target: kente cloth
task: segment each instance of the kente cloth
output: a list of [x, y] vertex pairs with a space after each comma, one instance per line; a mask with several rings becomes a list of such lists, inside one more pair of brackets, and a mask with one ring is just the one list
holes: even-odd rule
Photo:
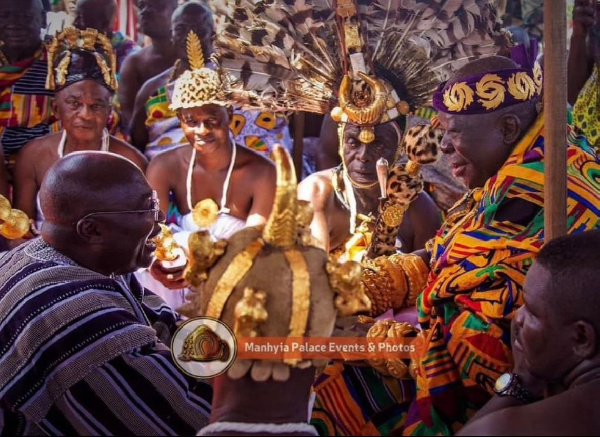
[[36, 431], [53, 435], [192, 435], [208, 423], [212, 391], [208, 385], [187, 377], [178, 371], [168, 347], [178, 319], [160, 298], [143, 289], [133, 276], [105, 276], [80, 266], [38, 238], [24, 244], [0, 257], [0, 419], [0, 433], [18, 434]]
[[[259, 153], [266, 157], [270, 158], [275, 144], [281, 144], [291, 152], [292, 142], [287, 121], [283, 115], [270, 112], [247, 111], [236, 108], [230, 122], [230, 133], [233, 141]], [[169, 97], [166, 87], [162, 87], [146, 102], [146, 125], [149, 135], [149, 141], [144, 153], [150, 158], [161, 152], [180, 145], [188, 143], [182, 131], [180, 122], [175, 113], [169, 109]]]
[[600, 153], [600, 62], [596, 62], [592, 73], [581, 92], [574, 106], [574, 115], [576, 127], [582, 131], [592, 146], [596, 149], [596, 153]]
[[0, 142], [3, 147], [6, 160], [17, 153], [26, 143], [34, 139], [60, 130], [60, 125], [51, 109], [51, 101], [54, 93], [45, 89], [47, 70], [46, 51], [40, 50], [33, 57], [11, 65], [0, 66]]
[[393, 432], [401, 430], [406, 421], [410, 404], [414, 397], [415, 388], [413, 380], [401, 380], [383, 376], [371, 368], [353, 366], [336, 362], [327, 366], [322, 374], [317, 377], [314, 386], [316, 396], [310, 423], [315, 427], [320, 435], [326, 436], [349, 435], [389, 435]]
[[[474, 207], [459, 218], [451, 213], [436, 236], [431, 255], [431, 269], [427, 287], [418, 299], [419, 322], [426, 336], [420, 354], [417, 382], [417, 401], [412, 405], [405, 434], [420, 435], [449, 435], [455, 433], [491, 397], [495, 380], [503, 373], [511, 370], [510, 323], [516, 311], [523, 303], [523, 286], [526, 274], [544, 241], [544, 119], [541, 115], [496, 175], [488, 180], [474, 199]], [[573, 128], [569, 127], [567, 174], [568, 180], [568, 233], [580, 233], [600, 226], [600, 163], [584, 137], [575, 137]]]

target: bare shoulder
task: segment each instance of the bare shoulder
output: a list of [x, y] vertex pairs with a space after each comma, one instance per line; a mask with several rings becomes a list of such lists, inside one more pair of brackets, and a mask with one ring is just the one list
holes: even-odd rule
[[190, 154], [190, 145], [182, 145], [162, 152], [155, 156], [150, 160], [148, 168], [158, 168], [171, 170], [175, 171], [189, 164]]
[[410, 205], [409, 210], [410, 215], [416, 215], [420, 216], [424, 214], [435, 214], [441, 217], [439, 209], [429, 194], [424, 191], [422, 191]]
[[144, 82], [138, 93], [136, 100], [140, 99], [145, 105], [147, 99], [151, 97], [161, 86], [165, 85], [167, 81], [172, 69], [170, 68], [164, 72], [151, 78]]
[[56, 147], [57, 148], [61, 138], [62, 132], [57, 133], [49, 134], [42, 137], [36, 138], [30, 141], [21, 149], [19, 153], [19, 157], [25, 156], [26, 157], [33, 157], [40, 154], [51, 150]]
[[325, 208], [329, 197], [333, 190], [333, 186], [332, 182], [334, 168], [324, 170], [314, 173], [303, 180], [298, 187], [298, 195], [299, 199], [304, 200], [311, 201], [316, 209]]
[[270, 160], [262, 155], [241, 145], [236, 145], [237, 152], [240, 158], [239, 162], [241, 166], [250, 170], [256, 175], [263, 175], [266, 177], [271, 177], [276, 174], [274, 162]]

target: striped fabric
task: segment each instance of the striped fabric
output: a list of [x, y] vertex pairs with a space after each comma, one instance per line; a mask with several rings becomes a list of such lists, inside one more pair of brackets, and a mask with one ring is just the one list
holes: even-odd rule
[[0, 260], [0, 434], [16, 435], [42, 432], [52, 435], [103, 435], [126, 434], [165, 435], [191, 435], [208, 423], [212, 390], [207, 384], [187, 377], [178, 371], [165, 344], [175, 328], [176, 317], [162, 300], [142, 288], [132, 275], [113, 279], [82, 268], [57, 252], [39, 238], [4, 255]]
[[[417, 384], [417, 402], [412, 406], [406, 433], [416, 435], [449, 435], [454, 433], [492, 396], [494, 383], [499, 375], [511, 369], [510, 322], [523, 302], [523, 285], [526, 273], [544, 242], [544, 120], [541, 116], [497, 174], [486, 182], [473, 215], [467, 215], [464, 222], [454, 227], [446, 222], [436, 236], [432, 256], [432, 267], [427, 288], [418, 300], [419, 322], [428, 333], [419, 365]], [[571, 234], [600, 227], [600, 163], [584, 138], [570, 135], [568, 147], [568, 229]]]
[[40, 51], [32, 58], [13, 65], [0, 66], [0, 139], [6, 158], [16, 153], [28, 142], [33, 139], [60, 130], [59, 124], [52, 113], [51, 106], [51, 99], [54, 93], [45, 89], [47, 70], [46, 56], [44, 51]]

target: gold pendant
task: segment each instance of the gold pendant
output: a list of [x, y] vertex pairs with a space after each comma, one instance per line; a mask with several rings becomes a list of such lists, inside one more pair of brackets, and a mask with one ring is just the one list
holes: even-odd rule
[[402, 223], [405, 211], [407, 207], [399, 204], [394, 204], [387, 207], [383, 213], [383, 220], [386, 225], [392, 227], [397, 227]]
[[219, 208], [217, 204], [213, 199], [208, 198], [201, 201], [196, 204], [192, 211], [192, 217], [195, 224], [200, 227], [203, 228], [209, 227], [211, 225], [215, 222], [218, 216]]

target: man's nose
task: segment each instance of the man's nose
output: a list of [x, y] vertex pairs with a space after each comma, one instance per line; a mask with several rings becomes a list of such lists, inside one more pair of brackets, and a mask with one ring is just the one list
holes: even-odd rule
[[83, 104], [80, 109], [78, 114], [80, 118], [85, 119], [89, 119], [93, 118], [93, 112], [90, 107], [89, 105]]
[[370, 157], [371, 159], [369, 145], [362, 143], [361, 144], [357, 152], [357, 159], [364, 162], [369, 161]]
[[156, 222], [159, 223], [164, 223], [166, 220], [166, 214], [161, 210], [159, 210], [158, 215]]
[[442, 139], [440, 147], [441, 152], [445, 154], [450, 154], [454, 152], [455, 150], [450, 140], [449, 139], [448, 134], [445, 134], [443, 138]]
[[204, 136], [210, 132], [210, 130], [205, 123], [199, 123], [196, 128], [195, 131], [196, 135]]

